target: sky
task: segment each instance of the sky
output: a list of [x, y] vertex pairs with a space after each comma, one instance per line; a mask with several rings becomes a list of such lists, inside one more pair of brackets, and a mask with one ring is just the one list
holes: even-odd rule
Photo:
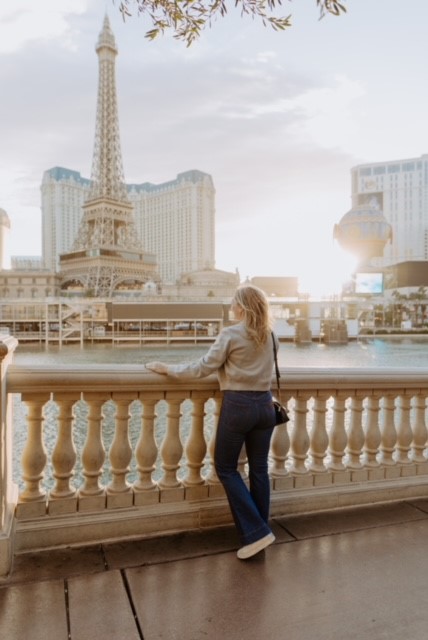
[[90, 177], [94, 139], [98, 65], [95, 45], [107, 10], [119, 52], [115, 63], [122, 151], [125, 181], [161, 183], [175, 178], [181, 172], [197, 168], [212, 175], [216, 191], [216, 269], [239, 272], [242, 279], [258, 276], [298, 276], [300, 289], [315, 294], [335, 293], [355, 265], [333, 240], [333, 227], [351, 207], [350, 169], [358, 164], [417, 157], [428, 152], [424, 128], [428, 106], [427, 57], [428, 3], [421, 0], [346, 0], [347, 14], [320, 20], [315, 0], [284, 0], [281, 15], [292, 14], [293, 28], [278, 33], [249, 18], [242, 18], [231, 2], [227, 18], [218, 20], [189, 48], [168, 34], [151, 42], [143, 37], [150, 25], [137, 16], [123, 21], [116, 0], [17, 0], [0, 3], [0, 208], [5, 209], [11, 221], [10, 248], [11, 255], [41, 255], [40, 186], [44, 170], [60, 165]]

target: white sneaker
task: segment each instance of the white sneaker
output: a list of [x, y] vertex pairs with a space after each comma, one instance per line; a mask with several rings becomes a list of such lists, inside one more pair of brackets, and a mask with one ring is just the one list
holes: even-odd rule
[[258, 540], [253, 543], [244, 546], [238, 550], [237, 555], [238, 559], [247, 559], [253, 556], [259, 552], [264, 549], [275, 541], [275, 537], [273, 533], [270, 533]]

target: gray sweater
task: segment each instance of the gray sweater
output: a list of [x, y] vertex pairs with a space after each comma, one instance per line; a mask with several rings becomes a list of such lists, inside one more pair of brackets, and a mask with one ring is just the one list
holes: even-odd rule
[[[263, 346], [257, 347], [248, 334], [243, 322], [224, 328], [208, 351], [203, 357], [196, 361], [176, 365], [172, 364], [168, 365], [168, 374], [174, 377], [183, 379], [202, 378], [212, 373], [217, 372], [221, 390], [264, 391], [270, 390], [273, 373], [274, 357], [272, 340], [270, 336]], [[275, 336], [277, 347], [278, 342]]]

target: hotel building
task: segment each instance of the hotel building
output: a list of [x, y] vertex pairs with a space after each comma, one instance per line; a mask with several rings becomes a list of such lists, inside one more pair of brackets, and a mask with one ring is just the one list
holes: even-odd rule
[[[159, 184], [146, 183], [126, 185], [127, 195], [134, 208], [134, 219], [136, 228], [145, 250], [156, 255], [159, 275], [163, 283], [175, 283], [183, 273], [214, 268], [215, 260], [215, 189], [211, 175], [195, 170], [179, 173], [175, 180]], [[59, 268], [59, 255], [70, 251], [77, 234], [82, 214], [82, 206], [88, 196], [91, 182], [76, 171], [60, 167], [54, 167], [44, 173], [41, 188], [42, 230], [42, 241], [43, 261], [46, 268], [57, 272]]]
[[369, 203], [383, 211], [384, 216], [391, 226], [393, 235], [392, 240], [385, 248], [383, 258], [376, 258], [372, 261], [379, 266], [386, 266], [407, 261], [417, 261], [428, 260], [428, 153], [416, 158], [390, 161], [359, 165], [351, 169], [352, 189], [352, 207]]

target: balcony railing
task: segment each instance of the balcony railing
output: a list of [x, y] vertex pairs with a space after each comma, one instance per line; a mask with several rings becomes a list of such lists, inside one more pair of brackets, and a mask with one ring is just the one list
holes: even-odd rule
[[[17, 340], [8, 336], [2, 342], [1, 449], [1, 487], [0, 576], [8, 572], [13, 552], [67, 545], [80, 545], [119, 538], [161, 535], [173, 531], [219, 526], [231, 521], [227, 503], [212, 463], [215, 432], [222, 396], [215, 376], [193, 382], [180, 382], [145, 371], [141, 365], [103, 366], [22, 367], [11, 363]], [[428, 376], [423, 369], [365, 370], [286, 369], [282, 371], [282, 391], [290, 409], [291, 422], [275, 429], [271, 446], [272, 515], [281, 515], [426, 495], [428, 478], [427, 445], [427, 414]], [[18, 483], [12, 482], [12, 431], [18, 427], [12, 416], [12, 394], [19, 394], [25, 409], [25, 442], [18, 464]], [[245, 451], [241, 452], [240, 471], [246, 476]]]

